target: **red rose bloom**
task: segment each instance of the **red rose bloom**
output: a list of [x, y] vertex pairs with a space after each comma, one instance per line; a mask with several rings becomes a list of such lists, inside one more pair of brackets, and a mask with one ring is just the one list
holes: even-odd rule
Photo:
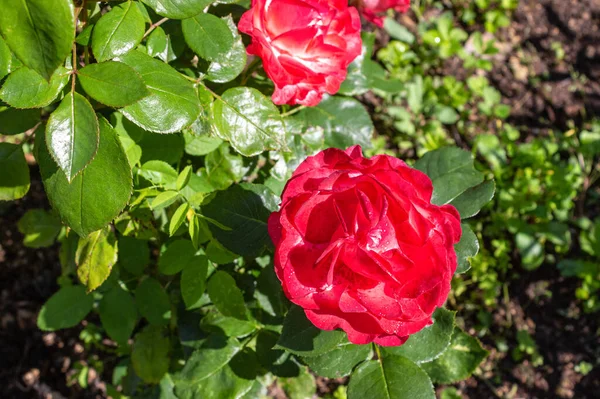
[[383, 20], [385, 16], [385, 12], [389, 9], [393, 9], [399, 12], [407, 12], [410, 6], [410, 0], [359, 0], [358, 8], [366, 19], [374, 23], [379, 26], [383, 26]]
[[357, 10], [353, 7], [348, 7], [347, 0], [253, 0], [251, 9], [244, 13], [239, 23], [239, 30], [251, 36], [253, 41], [247, 49], [248, 54], [259, 56], [263, 61], [264, 69], [275, 85], [273, 100], [275, 104], [301, 104], [313, 107], [320, 102], [324, 93], [335, 94], [346, 77], [348, 65], [361, 53], [360, 18]]
[[374, 342], [386, 346], [402, 345], [413, 334], [432, 323], [431, 314], [446, 301], [457, 262], [454, 246], [461, 237], [460, 217], [456, 209], [450, 205], [438, 206], [431, 204], [432, 182], [427, 176], [396, 158], [384, 155], [368, 159], [363, 157], [359, 145], [345, 151], [328, 149], [306, 159], [297, 169], [285, 187], [280, 211], [272, 214], [268, 222], [269, 232], [275, 244], [275, 269], [287, 297], [294, 303], [304, 308], [305, 314], [314, 325], [323, 330], [343, 329], [352, 343], [359, 344]]

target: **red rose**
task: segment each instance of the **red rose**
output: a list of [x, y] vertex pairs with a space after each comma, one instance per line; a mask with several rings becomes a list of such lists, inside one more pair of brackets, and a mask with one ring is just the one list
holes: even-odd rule
[[360, 18], [357, 10], [353, 7], [348, 7], [347, 0], [253, 0], [251, 9], [244, 13], [239, 23], [239, 30], [251, 36], [253, 41], [247, 49], [248, 54], [259, 56], [263, 61], [265, 71], [275, 84], [273, 98], [274, 104], [301, 104], [313, 107], [320, 102], [324, 93], [335, 94], [346, 77], [348, 65], [361, 53]]
[[275, 269], [287, 297], [294, 303], [302, 307], [313, 324], [323, 330], [343, 329], [352, 343], [361, 344], [372, 342], [386, 346], [402, 345], [413, 334], [431, 324], [431, 314], [445, 302], [457, 264], [454, 246], [461, 237], [460, 217], [456, 209], [450, 205], [438, 206], [431, 204], [432, 182], [427, 176], [396, 158], [382, 155], [368, 159], [363, 157], [359, 145], [345, 151], [328, 149], [306, 159], [297, 169], [285, 187], [280, 211], [272, 214], [268, 222], [270, 235], [275, 244]]
[[366, 19], [374, 23], [379, 26], [383, 26], [383, 20], [385, 16], [385, 12], [389, 9], [393, 9], [399, 12], [407, 12], [410, 6], [410, 0], [359, 0], [358, 8]]

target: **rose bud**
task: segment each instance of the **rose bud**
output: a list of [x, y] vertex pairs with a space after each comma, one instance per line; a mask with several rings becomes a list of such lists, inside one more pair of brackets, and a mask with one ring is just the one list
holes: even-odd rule
[[382, 28], [386, 10], [393, 9], [398, 12], [407, 12], [410, 6], [410, 0], [358, 0], [358, 9], [367, 20], [374, 23]]
[[335, 94], [346, 77], [348, 65], [361, 53], [360, 18], [357, 10], [353, 7], [348, 7], [347, 0], [253, 0], [251, 9], [244, 13], [239, 23], [239, 30], [251, 36], [252, 41], [247, 50], [248, 54], [259, 56], [263, 62], [264, 70], [275, 85], [275, 91], [272, 98], [275, 104], [300, 104], [308, 106], [315, 106], [320, 102], [324, 93]]
[[432, 183], [427, 175], [406, 165], [403, 161], [385, 154], [370, 159], [363, 157], [359, 145], [346, 150], [328, 149], [306, 159], [296, 170], [284, 189], [280, 211], [272, 214], [268, 220], [269, 233], [275, 245], [275, 270], [287, 297], [294, 303], [303, 308], [308, 319], [317, 327], [324, 330], [343, 329], [352, 343], [363, 344], [373, 342], [386, 346], [401, 345], [412, 335], [432, 323], [432, 313], [445, 302], [450, 290], [450, 283], [457, 266], [457, 259], [454, 247], [461, 237], [460, 215], [452, 205], [437, 206], [431, 203]]

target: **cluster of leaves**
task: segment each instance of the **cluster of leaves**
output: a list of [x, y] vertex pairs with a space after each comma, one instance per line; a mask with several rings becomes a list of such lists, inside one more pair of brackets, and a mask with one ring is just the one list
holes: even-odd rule
[[[484, 38], [481, 32], [475, 31], [469, 35], [465, 30], [455, 26], [455, 18], [450, 10], [438, 16], [420, 20], [416, 28], [416, 35], [389, 19], [385, 26], [393, 40], [376, 55], [384, 65], [392, 78], [400, 83], [397, 91], [390, 93], [380, 93], [386, 100], [385, 106], [386, 112], [381, 113], [382, 122], [395, 132], [393, 139], [400, 149], [406, 151], [416, 149], [417, 155], [453, 143], [452, 133], [473, 136], [499, 120], [505, 119], [510, 113], [510, 106], [501, 103], [501, 95], [478, 71], [492, 69], [490, 57], [498, 52], [493, 38]], [[465, 77], [457, 78], [455, 73], [457, 66], [456, 61], [464, 71]]]
[[[433, 325], [412, 336], [401, 348], [380, 348], [374, 345], [351, 345], [341, 331], [319, 331], [285, 298], [273, 269], [271, 243], [266, 226], [267, 217], [280, 206], [278, 196], [300, 161], [326, 147], [346, 148], [357, 143], [370, 149], [374, 127], [367, 110], [353, 97], [373, 89], [386, 94], [400, 91], [402, 83], [371, 58], [375, 35], [364, 34], [363, 54], [353, 62], [339, 96], [327, 98], [316, 107], [278, 108], [267, 97], [273, 88], [259, 68], [260, 60], [247, 62], [244, 44], [235, 23], [245, 8], [236, 4], [211, 5], [207, 0], [150, 0], [103, 3], [82, 1], [76, 7], [68, 0], [28, 0], [18, 4], [0, 0], [0, 59], [0, 135], [0, 169], [0, 200], [16, 200], [27, 194], [31, 181], [26, 155], [37, 163], [52, 210], [34, 209], [27, 212], [18, 225], [27, 247], [40, 248], [60, 242], [61, 289], [46, 302], [37, 323], [44, 332], [73, 327], [93, 313], [100, 324], [89, 324], [80, 336], [88, 344], [107, 350], [101, 340], [106, 335], [115, 343], [120, 362], [107, 389], [112, 397], [259, 398], [275, 380], [292, 397], [310, 397], [315, 390], [314, 374], [330, 378], [350, 375], [349, 397], [434, 398], [433, 383], [451, 383], [468, 377], [487, 354], [477, 341], [455, 325], [453, 312], [439, 308]], [[433, 179], [435, 204], [453, 204], [465, 220], [474, 216], [494, 195], [494, 182], [475, 170], [472, 155], [453, 146], [427, 153], [415, 166]], [[464, 222], [462, 239], [456, 246], [459, 274], [467, 271], [479, 248], [478, 238]], [[79, 367], [74, 380], [84, 386], [89, 367], [101, 367], [101, 361]]]

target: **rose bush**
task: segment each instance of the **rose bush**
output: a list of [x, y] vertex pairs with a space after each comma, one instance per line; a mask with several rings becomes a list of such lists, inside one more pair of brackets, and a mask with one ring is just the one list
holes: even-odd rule
[[431, 316], [436, 308], [444, 304], [450, 289], [450, 281], [456, 269], [457, 261], [454, 246], [461, 237], [460, 216], [452, 205], [438, 206], [431, 204], [432, 184], [427, 176], [396, 158], [382, 155], [368, 159], [363, 157], [359, 145], [345, 151], [329, 149], [305, 160], [294, 173], [283, 192], [281, 210], [269, 218], [269, 230], [276, 247], [275, 268], [286, 295], [291, 301], [305, 309], [306, 316], [318, 327], [325, 330], [340, 328], [347, 332], [349, 340], [357, 345], [373, 342], [386, 346], [400, 345], [415, 333], [431, 323]]
[[[358, 11], [340, 0], [256, 0], [246, 13], [239, 4], [211, 4], [204, 0], [83, 1], [61, 0], [0, 0], [0, 29], [0, 172], [0, 200], [19, 200], [42, 182], [52, 209], [30, 209], [17, 224], [27, 247], [38, 248], [60, 244], [58, 290], [39, 311], [38, 326], [43, 332], [80, 327], [82, 345], [102, 356], [109, 354], [114, 373], [106, 387], [107, 397], [260, 398], [276, 383], [292, 396], [311, 397], [316, 393], [315, 374], [329, 379], [349, 376], [348, 399], [391, 397], [396, 399], [435, 398], [432, 381], [446, 383], [468, 377], [486, 354], [478, 342], [455, 326], [455, 313], [442, 307], [453, 274], [469, 270], [469, 259], [478, 252], [478, 240], [463, 219], [474, 216], [492, 196], [494, 184], [474, 168], [472, 153], [451, 146], [427, 153], [410, 168], [394, 157], [376, 155], [388, 150], [374, 136], [375, 128], [367, 108], [353, 96], [373, 91], [393, 94], [406, 89], [373, 60], [374, 33], [361, 33]], [[109, 373], [100, 360], [89, 359], [67, 373], [85, 389], [91, 368], [104, 377]], [[267, 76], [275, 82], [275, 103], [317, 105], [313, 107], [277, 107], [268, 97], [273, 90]], [[248, 52], [260, 56], [249, 64], [241, 30], [252, 37]], [[377, 156], [365, 159], [356, 143]], [[39, 172], [29, 174], [32, 163]]]
[[407, 12], [410, 6], [410, 0], [359, 0], [358, 4], [358, 8], [366, 19], [381, 27], [387, 10], [392, 9], [398, 12]]
[[346, 0], [253, 0], [252, 7], [242, 17], [238, 26], [240, 31], [252, 36], [252, 43], [247, 47], [248, 54], [259, 56], [262, 60], [265, 71], [275, 84], [275, 91], [272, 97], [274, 104], [300, 104], [312, 107], [320, 102], [324, 93], [336, 94], [347, 74], [347, 67], [361, 52], [360, 19], [356, 9], [348, 6]]

